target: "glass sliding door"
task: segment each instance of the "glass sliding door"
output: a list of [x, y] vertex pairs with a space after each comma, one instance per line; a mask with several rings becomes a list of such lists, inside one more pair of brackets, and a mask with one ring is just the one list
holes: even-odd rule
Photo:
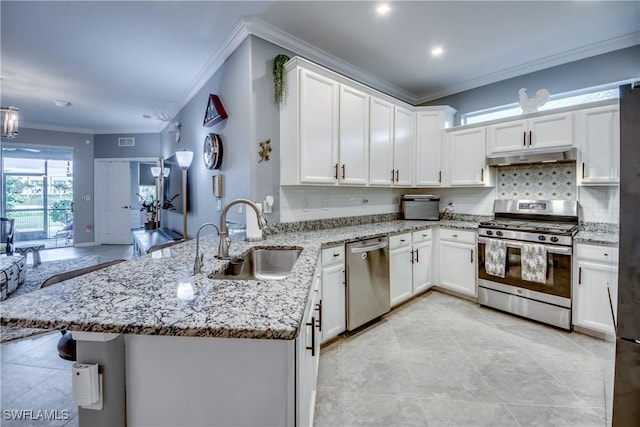
[[15, 227], [14, 240], [16, 244], [43, 244], [48, 247], [73, 245], [73, 151], [69, 149], [37, 148], [26, 148], [22, 146], [12, 146], [8, 144], [2, 148], [2, 210], [4, 216], [15, 219]]

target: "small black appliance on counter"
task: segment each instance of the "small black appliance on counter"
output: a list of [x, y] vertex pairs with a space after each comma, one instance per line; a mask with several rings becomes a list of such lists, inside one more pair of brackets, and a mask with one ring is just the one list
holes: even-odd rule
[[405, 195], [401, 196], [401, 218], [407, 220], [420, 220], [439, 221], [439, 195], [429, 194], [431, 195]]

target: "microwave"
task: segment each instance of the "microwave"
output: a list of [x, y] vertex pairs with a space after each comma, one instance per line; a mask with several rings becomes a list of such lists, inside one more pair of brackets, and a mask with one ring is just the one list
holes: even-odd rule
[[401, 218], [407, 220], [420, 220], [439, 221], [439, 203], [440, 199], [438, 195], [405, 195], [401, 196]]

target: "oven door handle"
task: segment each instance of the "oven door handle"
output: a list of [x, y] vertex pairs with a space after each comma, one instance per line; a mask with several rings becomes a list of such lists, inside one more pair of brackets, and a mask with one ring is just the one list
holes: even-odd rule
[[[547, 245], [542, 244], [547, 252], [549, 253], [561, 255], [572, 255], [572, 248], [570, 247], [559, 246]], [[522, 249], [525, 243], [511, 240], [499, 239], [506, 242], [507, 247], [518, 249]], [[478, 243], [487, 243], [490, 239], [483, 237], [478, 237]], [[535, 242], [530, 244], [536, 244]]]

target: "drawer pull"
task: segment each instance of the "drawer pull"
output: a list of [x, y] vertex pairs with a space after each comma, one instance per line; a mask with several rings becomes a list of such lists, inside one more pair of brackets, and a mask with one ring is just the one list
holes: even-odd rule
[[609, 255], [606, 253], [604, 253], [605, 258], [607, 256]]
[[416, 263], [419, 263], [419, 249], [417, 249], [415, 250], [416, 258]]
[[338, 170], [339, 166], [337, 162], [334, 167], [334, 179], [338, 180]]
[[400, 239], [400, 241], [401, 243], [407, 241], [404, 239]]
[[474, 251], [473, 249], [471, 250], [470, 263], [472, 263], [473, 265], [474, 259]]
[[395, 169], [392, 169], [391, 174], [391, 180], [393, 183], [394, 179]]
[[428, 237], [428, 234], [422, 234], [422, 237]]
[[439, 175], [438, 182], [441, 183], [442, 181], [442, 171], [439, 171], [438, 177]]
[[523, 146], [527, 147], [526, 146], [526, 131], [523, 131]]
[[342, 179], [344, 180], [346, 176], [346, 166], [344, 163], [342, 166]]
[[453, 239], [454, 238], [457, 238], [459, 236], [456, 234], [452, 234]]
[[530, 129], [529, 134], [529, 146], [531, 146], [532, 142], [532, 132]]
[[335, 253], [334, 252], [333, 257], [339, 257], [340, 255], [340, 253]]
[[410, 254], [410, 260], [412, 265], [414, 262], [414, 257], [413, 259], [414, 252], [417, 252], [413, 250], [412, 250]]
[[578, 285], [581, 285], [582, 271], [581, 267], [579, 267], [578, 276]]

